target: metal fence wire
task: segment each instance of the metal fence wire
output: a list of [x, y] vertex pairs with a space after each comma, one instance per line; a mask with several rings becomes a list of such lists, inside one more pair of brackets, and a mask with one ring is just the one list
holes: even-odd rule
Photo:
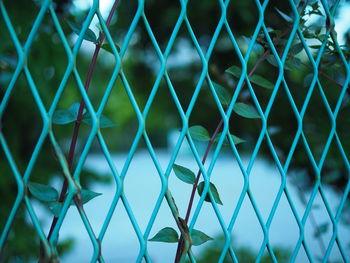
[[[0, 176], [2, 181], [14, 180], [18, 189], [12, 189], [16, 194], [9, 213], [1, 212], [3, 222], [0, 243], [0, 260], [6, 260], [7, 244], [21, 207], [25, 207], [26, 220], [32, 225], [40, 242], [40, 255], [49, 262], [57, 262], [59, 258], [57, 247], [60, 230], [66, 219], [68, 209], [77, 209], [91, 242], [94, 251], [90, 262], [104, 262], [103, 243], [106, 231], [114, 231], [109, 227], [118, 203], [122, 203], [138, 239], [139, 247], [137, 262], [152, 262], [148, 249], [150, 239], [160, 230], [153, 227], [162, 203], [166, 203], [175, 221], [180, 240], [178, 261], [197, 262], [192, 247], [196, 242], [193, 237], [195, 225], [204, 205], [210, 205], [225, 238], [218, 262], [239, 262], [232, 235], [244, 201], [250, 202], [263, 233], [263, 239], [255, 260], [259, 263], [267, 253], [271, 262], [278, 262], [278, 256], [270, 242], [270, 229], [282, 198], [286, 199], [299, 230], [299, 237], [289, 256], [289, 262], [297, 262], [298, 255], [303, 249], [309, 262], [330, 262], [333, 249], [338, 248], [340, 262], [350, 262], [348, 244], [339, 237], [339, 229], [348, 203], [350, 166], [349, 161], [348, 134], [342, 134], [339, 126], [348, 124], [340, 123], [338, 116], [349, 104], [347, 91], [350, 79], [350, 68], [347, 60], [348, 50], [339, 44], [335, 30], [335, 16], [339, 10], [340, 1], [286, 1], [290, 9], [290, 15], [275, 10], [289, 25], [286, 33], [273, 32], [266, 23], [265, 11], [272, 4], [267, 1], [252, 1], [257, 11], [256, 26], [246, 44], [246, 50], [242, 51], [240, 42], [227, 18], [236, 1], [222, 0], [215, 1], [221, 13], [206, 49], [202, 47], [187, 13], [190, 1], [180, 0], [177, 19], [164, 48], [157, 42], [155, 31], [150, 25], [145, 6], [148, 1], [138, 0], [136, 12], [130, 15], [130, 21], [120, 46], [115, 45], [109, 25], [113, 17], [118, 15], [118, 7], [125, 2], [115, 1], [107, 21], [103, 17], [99, 7], [102, 1], [94, 0], [81, 26], [70, 25], [77, 38], [72, 47], [72, 33], [65, 30], [66, 26], [57, 12], [58, 2], [50, 0], [35, 1], [38, 11], [29, 32], [24, 41], [19, 39], [19, 33], [5, 1], [1, 0], [1, 35], [7, 33], [12, 52], [16, 57], [12, 72], [6, 75], [8, 80], [4, 81], [6, 68], [2, 66], [1, 71], [0, 137], [2, 153], [1, 166], [7, 165], [9, 169]], [[25, 78], [28, 89], [35, 102], [35, 110], [40, 112], [42, 126], [41, 131], [24, 169], [19, 169], [10, 141], [4, 131], [7, 126], [5, 116], [20, 77]], [[84, 166], [96, 138], [117, 187], [100, 231], [94, 230], [84, 209], [84, 198], [81, 184]], [[38, 35], [46, 33], [42, 29], [44, 19], [49, 19], [58, 38], [64, 48], [67, 64], [50, 106], [43, 102], [42, 93], [31, 72], [36, 62], [28, 60]], [[159, 193], [151, 215], [147, 220], [147, 227], [142, 230], [123, 188], [123, 183], [140, 142], [144, 143], [161, 182], [161, 189], [151, 189]], [[118, 79], [120, 80], [134, 111], [137, 124], [137, 131], [123, 165], [119, 167], [114, 163], [109, 146], [101, 128], [110, 125], [102, 114]], [[154, 49], [160, 66], [144, 106], [139, 105], [127, 76], [123, 70], [126, 54], [130, 47], [133, 35], [140, 25]], [[163, 98], [174, 104], [181, 120], [181, 129], [166, 168], [161, 166], [147, 129], [150, 121], [149, 112], [155, 103], [155, 98], [162, 88], [168, 89], [170, 96]], [[181, 147], [187, 141], [199, 171], [198, 179], [203, 181], [200, 198], [193, 205], [192, 215], [181, 215], [167, 183], [170, 177], [175, 176], [173, 170]], [[187, 31], [187, 39], [193, 47], [201, 63], [199, 76], [186, 108], [181, 102], [169, 73], [168, 60], [182, 27]], [[216, 190], [211, 186], [211, 175], [224, 144], [228, 144], [228, 148], [239, 167], [243, 186], [229, 220], [223, 218]], [[77, 130], [83, 121], [82, 114], [88, 113], [91, 128], [78, 156], [74, 148], [78, 138], [74, 138], [68, 155], [54, 131], [63, 94], [69, 88], [68, 81], [71, 76], [75, 79], [82, 101], [74, 107], [73, 121]], [[280, 185], [267, 218], [263, 216], [250, 187], [251, 181], [250, 175], [262, 146], [267, 148], [280, 177]], [[231, 69], [231, 74], [237, 78], [228, 101], [225, 92], [213, 80], [209, 65], [221, 32], [227, 34], [233, 52], [237, 58], [237, 66]], [[31, 184], [36, 164], [42, 157], [42, 149], [46, 140], [50, 142], [65, 180], [63, 193], [59, 198], [55, 192], [50, 200], [49, 190], [42, 186]], [[277, 146], [273, 141], [269, 116], [282, 91], [297, 124], [288, 151], [282, 159]], [[254, 118], [250, 109], [238, 110], [239, 106], [247, 106], [240, 101], [241, 96], [250, 96], [259, 127], [258, 136], [246, 163], [237, 147], [239, 138], [229, 136], [234, 113], [246, 114], [246, 118]], [[304, 195], [305, 211], [299, 214], [287, 183], [287, 174], [291, 165], [296, 158], [295, 151], [299, 144], [306, 154], [306, 165], [312, 173], [310, 195]], [[321, 258], [317, 258], [311, 251], [305, 232], [307, 222], [312, 216], [314, 200], [320, 196], [329, 219], [331, 236], [325, 246]], [[199, 126], [192, 127], [189, 120], [200, 95], [206, 84], [219, 115], [216, 142]], [[92, 74], [102, 43], [107, 44], [115, 60], [115, 64], [97, 108], [93, 106], [92, 95], [88, 92]], [[302, 103], [298, 104], [287, 80], [290, 54], [298, 49], [308, 58], [311, 74], [304, 88], [305, 94]], [[323, 180], [325, 165], [329, 152], [336, 152], [342, 168], [338, 183], [342, 190], [337, 208], [328, 200]], [[315, 135], [326, 138], [318, 157], [314, 153], [305, 127], [309, 120], [306, 115], [311, 106], [325, 109], [329, 130], [318, 129]], [[323, 86], [321, 64], [331, 50], [336, 55], [343, 74], [340, 81], [332, 87], [334, 91], [332, 103], [329, 102], [329, 87]], [[301, 13], [306, 6], [308, 11], [315, 3], [319, 6], [314, 11], [325, 18], [325, 27], [313, 37], [320, 40], [315, 44], [305, 35]], [[260, 60], [272, 59], [276, 76], [274, 83], [266, 82], [265, 78], [254, 78], [250, 63], [258, 49], [262, 49]], [[33, 206], [34, 197], [57, 204], [54, 220], [49, 234], [45, 231]], [[87, 77], [78, 72], [79, 56], [83, 41], [91, 41], [95, 49]], [[204, 166], [209, 150], [203, 155], [196, 141], [202, 137], [203, 141], [211, 145], [210, 157]], [[262, 106], [258, 85], [270, 89], [268, 101]], [[99, 20], [100, 28], [99, 37], [89, 29], [94, 18]], [[185, 177], [198, 187], [184, 167], [177, 166]], [[319, 105], [309, 105], [316, 91], [320, 99]], [[283, 50], [276, 42], [283, 38]], [[65, 123], [68, 114], [61, 112]], [[7, 200], [2, 196], [1, 207]], [[7, 61], [1, 56], [2, 65]], [[22, 105], [16, 105], [19, 112]], [[174, 260], [173, 256], [169, 257], [169, 262]], [[27, 133], [22, 130], [16, 134]], [[331, 62], [328, 67], [335, 66]]]

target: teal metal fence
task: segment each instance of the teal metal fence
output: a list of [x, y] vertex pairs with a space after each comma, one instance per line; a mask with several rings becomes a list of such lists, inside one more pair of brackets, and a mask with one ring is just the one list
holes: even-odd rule
[[[278, 262], [278, 257], [269, 240], [270, 227], [282, 197], [286, 197], [299, 229], [299, 238], [289, 257], [289, 262], [296, 262], [299, 251], [304, 249], [310, 263], [318, 261], [311, 252], [305, 236], [305, 225], [311, 215], [316, 195], [320, 195], [331, 222], [331, 237], [320, 262], [329, 262], [333, 247], [338, 246], [342, 262], [350, 262], [348, 245], [339, 239], [339, 227], [347, 204], [350, 187], [349, 176], [350, 172], [349, 153], [342, 136], [349, 140], [348, 134], [339, 134], [338, 114], [347, 104], [350, 73], [348, 50], [339, 44], [334, 28], [335, 15], [339, 7], [339, 1], [288, 1], [291, 12], [290, 16], [277, 11], [290, 25], [288, 31], [273, 37], [276, 32], [272, 32], [265, 22], [265, 13], [270, 1], [253, 1], [259, 13], [253, 34], [247, 43], [247, 50], [243, 53], [226, 15], [230, 12], [230, 1], [217, 0], [221, 14], [206, 51], [202, 48], [187, 15], [188, 0], [179, 0], [181, 9], [164, 51], [160, 46], [149, 23], [145, 8], [146, 1], [138, 0], [137, 8], [120, 47], [115, 44], [108, 28], [113, 16], [117, 15], [119, 0], [115, 1], [107, 20], [103, 19], [99, 6], [102, 1], [94, 0], [81, 28], [71, 25], [78, 37], [72, 48], [55, 9], [56, 3], [51, 0], [37, 1], [38, 13], [27, 37], [24, 42], [20, 41], [11, 14], [7, 12], [6, 1], [0, 1], [1, 18], [4, 23], [1, 32], [8, 31], [12, 47], [17, 56], [13, 72], [9, 75], [8, 82], [1, 82], [0, 127], [1, 148], [5, 157], [1, 162], [9, 164], [10, 172], [1, 174], [1, 178], [14, 178], [17, 187], [16, 196], [9, 214], [2, 214], [4, 222], [0, 242], [0, 249], [4, 258], [7, 241], [21, 205], [25, 206], [26, 212], [40, 240], [41, 259], [50, 262], [58, 261], [57, 244], [61, 226], [65, 220], [68, 209], [78, 209], [82, 223], [88, 232], [93, 248], [92, 262], [104, 262], [103, 251], [103, 241], [118, 203], [122, 202], [138, 239], [139, 247], [137, 262], [152, 262], [147, 247], [154, 232], [153, 226], [162, 203], [166, 199], [181, 236], [174, 241], [179, 243], [177, 261], [188, 259], [192, 262], [197, 262], [190, 246], [196, 243], [193, 231], [204, 202], [209, 200], [225, 237], [219, 262], [224, 262], [226, 255], [234, 262], [238, 262], [231, 235], [244, 200], [249, 198], [264, 235], [256, 260], [260, 263], [267, 249], [271, 262]], [[18, 168], [7, 139], [2, 131], [7, 125], [2, 121], [21, 73], [25, 79], [41, 117], [42, 130], [23, 172]], [[49, 108], [44, 104], [28, 63], [31, 47], [40, 31], [44, 17], [49, 17], [63, 45], [68, 62]], [[96, 137], [113, 176], [116, 186], [115, 194], [100, 232], [94, 231], [84, 210], [84, 194], [81, 184], [82, 170]], [[147, 220], [147, 228], [142, 231], [123, 190], [123, 183], [140, 141], [144, 141], [147, 149], [157, 170], [162, 185], [151, 216]], [[116, 167], [101, 128], [114, 125], [102, 114], [118, 77], [122, 82], [136, 116], [138, 127], [123, 167]], [[123, 70], [123, 60], [138, 24], [143, 25], [161, 65], [143, 109], [138, 104], [131, 85]], [[180, 134], [166, 169], [162, 169], [146, 128], [149, 121], [149, 112], [164, 80], [171, 96], [167, 98], [175, 104], [182, 123]], [[167, 61], [182, 26], [188, 31], [188, 39], [193, 45], [200, 59], [201, 71], [187, 108], [183, 108], [168, 72]], [[225, 222], [219, 208], [220, 200], [215, 188], [210, 184], [212, 172], [224, 144], [228, 145], [240, 168], [244, 184], [229, 223]], [[268, 218], [264, 220], [250, 187], [250, 175], [262, 144], [265, 143], [279, 172], [281, 183]], [[213, 80], [208, 66], [221, 31], [227, 32], [233, 52], [238, 56], [239, 66], [227, 70], [237, 78], [232, 96], [228, 96]], [[314, 173], [310, 196], [306, 203], [306, 209], [301, 217], [297, 212], [287, 184], [287, 177], [298, 143], [304, 148], [307, 156], [307, 164]], [[283, 161], [271, 137], [269, 116], [280, 90], [284, 90], [286, 101], [290, 105], [297, 124], [289, 149]], [[48, 139], [52, 146], [65, 179], [62, 192], [59, 196], [42, 186], [29, 183], [44, 144]], [[328, 114], [330, 128], [319, 158], [315, 157], [304, 129], [308, 107], [315, 90], [320, 93], [322, 104]], [[304, 51], [311, 65], [311, 71], [302, 105], [298, 106], [286, 80], [289, 54], [297, 48]], [[261, 127], [248, 164], [245, 165], [237, 148], [239, 138], [230, 136], [230, 125], [234, 111], [244, 117], [257, 119]], [[220, 116], [219, 125], [211, 137], [200, 127], [190, 127], [189, 120], [200, 93], [207, 82]], [[93, 106], [88, 91], [98, 55], [105, 42], [116, 62], [106, 88], [97, 108]], [[186, 215], [180, 215], [167, 183], [173, 170], [194, 185], [193, 195], [199, 186], [197, 181], [202, 180], [200, 199]], [[343, 169], [340, 180], [342, 191], [340, 204], [335, 212], [327, 197], [322, 179], [327, 153], [338, 150]], [[320, 77], [323, 73], [320, 66], [328, 51], [332, 50], [337, 56], [344, 72], [334, 103], [330, 104]], [[310, 10], [316, 2], [318, 6], [314, 11], [325, 17], [326, 28], [313, 37], [321, 41], [315, 49], [303, 30], [301, 11]], [[258, 48], [264, 49], [258, 61], [272, 58], [277, 77], [274, 83], [266, 82], [265, 78], [254, 78], [254, 70], [250, 70], [249, 62]], [[53, 222], [49, 233], [45, 233], [32, 204], [33, 197], [56, 204]], [[183, 141], [187, 140], [199, 169], [197, 179], [183, 167], [173, 168]], [[59, 111], [58, 106], [71, 75], [75, 80], [83, 100], [68, 111]], [[86, 80], [79, 74], [77, 58], [84, 39], [94, 43], [95, 49]], [[61, 124], [75, 121], [74, 132], [69, 151], [66, 156], [53, 130], [54, 124]], [[80, 124], [84, 121], [92, 125], [83, 147], [80, 155], [76, 155], [75, 150]], [[267, 104], [262, 107], [255, 85], [268, 87], [271, 91]], [[245, 84], [251, 97], [255, 111], [245, 108], [246, 104], [238, 102]], [[98, 38], [89, 28], [94, 15], [98, 18], [101, 30]], [[196, 145], [195, 140], [206, 141], [209, 146], [203, 157]], [[204, 165], [211, 145], [213, 149], [211, 159]], [[284, 47], [282, 51], [276, 42], [282, 39]], [[173, 239], [174, 235], [171, 231], [164, 238]], [[69, 207], [74, 201], [77, 207]], [[295, 45], [296, 37], [301, 41]], [[261, 45], [261, 35], [265, 37]], [[0, 76], [5, 77], [4, 69]], [[326, 133], [320, 129], [319, 134]], [[84, 116], [89, 115], [88, 121]]]

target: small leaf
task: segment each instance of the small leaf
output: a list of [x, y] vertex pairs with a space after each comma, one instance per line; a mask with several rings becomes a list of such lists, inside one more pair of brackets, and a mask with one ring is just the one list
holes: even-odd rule
[[[253, 47], [252, 51], [256, 52], [257, 54], [261, 54], [265, 51], [264, 50], [263, 46], [258, 43], [255, 42], [253, 46]], [[247, 46], [249, 46], [251, 40], [252, 39], [245, 36], [242, 36], [242, 37], [246, 43]]]
[[275, 8], [278, 13], [279, 13], [282, 18], [288, 22], [293, 22], [293, 19], [289, 16], [281, 11], [279, 9]]
[[290, 49], [291, 56], [292, 55], [296, 55], [300, 53], [303, 49], [303, 45], [300, 41], [300, 43], [294, 44]]
[[103, 194], [99, 193], [97, 193], [86, 189], [82, 189], [80, 193], [82, 199], [82, 203], [84, 204], [88, 202], [94, 198]]
[[[101, 113], [99, 124], [101, 129], [102, 128], [107, 128], [116, 126], [117, 124], [113, 122], [105, 116], [102, 114]], [[92, 124], [92, 122], [91, 115], [88, 113], [84, 115], [82, 119], [83, 122], [91, 126]]]
[[237, 78], [240, 78], [241, 76], [241, 72], [242, 72], [240, 67], [234, 65], [232, 66], [225, 71], [226, 72], [231, 74]]
[[301, 69], [302, 65], [302, 63], [300, 59], [296, 57], [292, 56], [294, 57], [289, 57], [288, 60], [287, 60], [285, 65], [286, 65], [290, 68], [294, 68], [292, 67], [299, 69]]
[[[87, 29], [83, 37], [83, 39], [84, 39], [91, 42], [96, 43], [97, 43], [97, 38], [95, 34], [91, 29], [87, 28]], [[76, 33], [79, 37], [82, 28], [82, 24], [77, 23], [68, 21], [66, 21], [67, 23], [74, 33]]]
[[[86, 189], [82, 189], [80, 193], [82, 204], [84, 204], [88, 202], [94, 198], [100, 195], [102, 195], [101, 193], [97, 193]], [[71, 205], [75, 205], [75, 203], [73, 199], [72, 198]]]
[[190, 184], [194, 184], [195, 180], [195, 174], [189, 169], [185, 167], [175, 164], [173, 165], [173, 169], [174, 171], [176, 176], [181, 180], [186, 183]]
[[315, 238], [319, 238], [320, 236], [321, 235], [327, 232], [329, 225], [329, 223], [327, 222], [325, 223], [324, 223], [318, 226], [315, 232], [314, 231], [314, 236]]
[[44, 202], [50, 202], [55, 201], [57, 200], [59, 195], [56, 189], [48, 185], [41, 184], [32, 182], [28, 182], [27, 186], [31, 194], [37, 199]]
[[47, 204], [49, 209], [54, 215], [54, 216], [58, 217], [62, 209], [63, 205], [63, 203], [57, 202], [51, 202]]
[[213, 83], [214, 88], [216, 92], [221, 104], [224, 106], [228, 106], [229, 105], [231, 100], [231, 96], [227, 89], [220, 85], [216, 83]]
[[176, 231], [173, 228], [169, 227], [165, 227], [156, 234], [153, 238], [149, 239], [149, 241], [165, 242], [170, 243], [177, 243], [178, 241], [178, 235]]
[[[238, 137], [232, 134], [230, 134], [231, 137], [235, 145], [245, 142], [245, 140]], [[214, 142], [218, 143], [218, 142], [220, 138], [222, 133], [218, 133], [216, 137], [215, 138]], [[223, 143], [223, 145], [229, 145], [229, 142], [226, 136]]]
[[[209, 185], [210, 183], [209, 187], [212, 194], [215, 202], [218, 204], [223, 205], [222, 201], [221, 201], [217, 190], [214, 184], [210, 182]], [[199, 195], [201, 196], [204, 188], [204, 182], [202, 182], [198, 184], [197, 190]], [[211, 203], [209, 195], [207, 193], [204, 200]]]
[[275, 88], [274, 87], [274, 84], [268, 80], [261, 76], [256, 74], [255, 74], [251, 76], [250, 79], [251, 82], [264, 88], [271, 89]]
[[[266, 59], [268, 63], [272, 64], [271, 65], [275, 67], [279, 67], [279, 66], [274, 56], [272, 55], [268, 55]], [[292, 70], [286, 63], [284, 66], [284, 69], [288, 70]]]
[[309, 87], [311, 84], [313, 77], [313, 73], [310, 73], [306, 75], [304, 79], [303, 85], [305, 86], [303, 87]]
[[246, 118], [261, 118], [257, 111], [256, 112], [255, 108], [247, 104], [238, 102], [239, 103], [236, 103], [233, 110], [239, 115]]
[[321, 40], [319, 41], [324, 42], [326, 39], [327, 41], [329, 36], [326, 34], [322, 34], [317, 36], [318, 40]]
[[53, 123], [56, 124], [62, 125], [67, 124], [73, 122], [77, 120], [78, 113], [80, 105], [80, 103], [78, 102], [76, 102], [70, 106], [67, 110], [56, 110], [53, 115], [52, 120]]
[[[113, 49], [112, 51], [111, 45], [107, 42], [108, 43], [104, 43], [101, 47], [103, 49], [108, 52], [112, 54], [114, 54]], [[114, 45], [117, 51], [120, 52], [120, 48], [115, 42]]]
[[198, 230], [194, 229], [193, 229], [191, 233], [191, 235], [192, 245], [197, 246], [198, 246], [210, 240], [213, 240], [213, 238]]
[[203, 141], [209, 141], [210, 139], [209, 132], [202, 126], [196, 125], [189, 128], [189, 132], [191, 136], [194, 140]]

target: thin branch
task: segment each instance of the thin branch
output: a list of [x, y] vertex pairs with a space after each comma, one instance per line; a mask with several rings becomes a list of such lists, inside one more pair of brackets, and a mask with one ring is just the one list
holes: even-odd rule
[[[85, 103], [83, 99], [82, 99], [79, 107], [77, 119], [75, 123], [68, 155], [68, 161], [67, 159], [69, 171], [72, 172], [72, 168], [74, 159], [76, 146], [79, 132], [80, 126], [82, 120], [83, 112], [85, 107]], [[102, 44], [105, 38], [105, 34], [102, 30], [99, 41], [96, 44], [94, 52], [88, 71], [86, 80], [84, 84], [84, 88], [86, 92], [88, 92], [93, 73], [95, 68], [99, 52]], [[68, 182], [65, 177], [58, 201], [62, 203], [65, 199], [68, 188]], [[116, 9], [120, 1], [121, 0], [116, 0], [113, 5], [109, 14], [106, 23], [107, 28], [110, 23]], [[50, 239], [54, 228], [56, 225], [59, 217], [54, 216], [50, 228], [49, 233], [47, 238]]]

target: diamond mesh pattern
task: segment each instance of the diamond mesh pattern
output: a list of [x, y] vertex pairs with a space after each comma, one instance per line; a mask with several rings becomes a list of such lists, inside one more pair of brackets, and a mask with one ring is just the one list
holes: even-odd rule
[[[168, 188], [168, 181], [172, 168], [185, 139], [187, 139], [194, 158], [201, 172], [205, 184], [204, 193], [208, 192], [210, 178], [229, 128], [230, 119], [239, 96], [244, 88], [248, 90], [260, 117], [260, 132], [256, 141], [247, 166], [242, 162], [242, 157], [230, 137], [230, 147], [239, 166], [244, 180], [244, 185], [228, 225], [225, 221], [216, 202], [211, 204], [225, 237], [225, 241], [219, 262], [223, 262], [227, 252], [234, 262], [238, 262], [232, 243], [231, 235], [244, 200], [248, 198], [262, 229], [264, 238], [255, 262], [260, 261], [267, 250], [273, 262], [277, 262], [276, 256], [269, 239], [269, 231], [281, 198], [286, 197], [299, 228], [299, 238], [291, 255], [290, 262], [295, 262], [300, 250], [304, 249], [310, 262], [316, 262], [305, 239], [304, 232], [316, 195], [320, 193], [332, 225], [332, 235], [321, 262], [328, 262], [334, 245], [338, 247], [344, 262], [350, 262], [348, 251], [337, 235], [341, 215], [346, 203], [350, 188], [350, 184], [348, 179], [339, 206], [334, 214], [321, 181], [321, 173], [331, 147], [336, 147], [345, 165], [348, 178], [350, 169], [349, 159], [337, 130], [337, 118], [347, 91], [350, 78], [350, 66], [337, 42], [333, 31], [328, 30], [326, 34], [332, 36], [346, 72], [346, 77], [334, 107], [330, 105], [319, 78], [319, 70], [326, 43], [321, 44], [315, 59], [299, 26], [300, 18], [297, 7], [293, 1], [289, 1], [294, 19], [281, 57], [265, 23], [264, 13], [270, 1], [255, 1], [259, 16], [257, 24], [248, 46], [247, 51], [243, 54], [226, 16], [231, 4], [229, 0], [219, 0], [221, 15], [207, 50], [203, 51], [198, 41], [186, 12], [188, 1], [180, 0], [181, 10], [164, 51], [159, 46], [144, 10], [145, 1], [140, 0], [120, 50], [113, 48], [116, 63], [106, 89], [96, 111], [77, 69], [76, 59], [85, 34], [94, 16], [97, 16], [107, 40], [114, 48], [113, 40], [99, 9], [99, 0], [94, 1], [84, 22], [78, 39], [72, 50], [54, 8], [54, 3], [49, 0], [43, 0], [25, 43], [20, 42], [4, 3], [0, 1], [1, 16], [7, 27], [0, 30], [9, 32], [18, 60], [10, 81], [1, 100], [0, 109], [0, 120], [4, 114], [16, 86], [16, 82], [20, 75], [24, 74], [42, 121], [42, 130], [24, 172], [19, 171], [5, 136], [0, 132], [1, 147], [12, 172], [1, 176], [12, 176], [16, 181], [18, 190], [16, 198], [1, 235], [0, 249], [3, 249], [19, 208], [23, 202], [47, 255], [56, 255], [58, 235], [70, 204], [74, 197], [81, 189], [80, 178], [84, 164], [92, 146], [93, 140], [97, 138], [116, 184], [116, 191], [101, 229], [98, 233], [94, 231], [82, 206], [77, 206], [84, 226], [90, 238], [93, 248], [92, 262], [103, 262], [102, 242], [112, 218], [118, 202], [122, 201], [138, 239], [140, 247], [136, 261], [152, 262], [147, 249], [147, 243], [162, 202], [166, 200], [181, 233], [186, 235], [174, 200]], [[27, 192], [27, 185], [46, 139], [49, 140], [54, 149], [62, 171], [68, 183], [68, 193], [52, 234], [48, 239], [39, 221]], [[49, 16], [52, 21], [65, 50], [68, 63], [49, 109], [45, 107], [26, 61], [44, 16]], [[71, 74], [75, 79], [80, 93], [92, 120], [91, 128], [75, 167], [71, 169], [52, 129], [52, 118], [64, 91], [68, 88], [67, 83]], [[120, 170], [115, 166], [108, 146], [99, 126], [99, 120], [119, 75], [136, 116], [138, 124], [137, 131], [124, 164]], [[143, 139], [157, 171], [162, 185], [144, 233], [140, 228], [133, 211], [123, 190], [123, 183], [138, 146]], [[153, 46], [160, 64], [160, 68], [152, 87], [144, 108], [140, 107], [134, 95], [132, 87], [122, 69], [122, 62], [136, 28], [142, 24]], [[182, 123], [181, 131], [166, 168], [162, 169], [147, 130], [148, 116], [156, 95], [160, 88], [164, 79], [171, 95], [167, 100], [172, 100], [176, 107]], [[207, 167], [204, 166], [194, 141], [189, 132], [189, 120], [205, 81], [208, 84], [222, 119], [222, 135]], [[177, 38], [181, 27], [185, 28], [201, 62], [201, 72], [186, 111], [181, 104], [167, 69], [167, 61]], [[227, 110], [222, 107], [209, 73], [208, 65], [221, 32], [227, 33], [241, 65], [242, 72]], [[250, 175], [259, 151], [265, 142], [270, 151], [281, 178], [281, 183], [267, 220], [262, 215], [250, 187]], [[248, 70], [248, 63], [261, 32], [263, 32], [270, 50], [278, 65], [278, 75], [266, 107], [262, 106], [252, 84]], [[281, 90], [285, 93], [297, 123], [297, 130], [285, 160], [281, 160], [268, 128], [269, 117], [278, 94]], [[287, 175], [298, 144], [302, 144], [316, 178], [310, 197], [307, 201], [305, 211], [301, 217], [296, 210], [294, 202], [287, 185]], [[286, 61], [295, 37], [299, 38], [312, 66], [313, 76], [302, 106], [298, 108], [285, 78]], [[305, 117], [312, 96], [316, 90], [320, 93], [323, 106], [327, 112], [331, 127], [320, 158], [316, 158], [310, 146], [304, 129]], [[190, 231], [194, 228], [204, 202], [204, 195], [195, 206], [193, 215], [188, 226]], [[330, 23], [334, 25], [334, 16], [339, 1], [330, 9], [328, 2], [323, 0], [321, 2]], [[196, 261], [190, 249], [188, 256], [192, 263]]]

